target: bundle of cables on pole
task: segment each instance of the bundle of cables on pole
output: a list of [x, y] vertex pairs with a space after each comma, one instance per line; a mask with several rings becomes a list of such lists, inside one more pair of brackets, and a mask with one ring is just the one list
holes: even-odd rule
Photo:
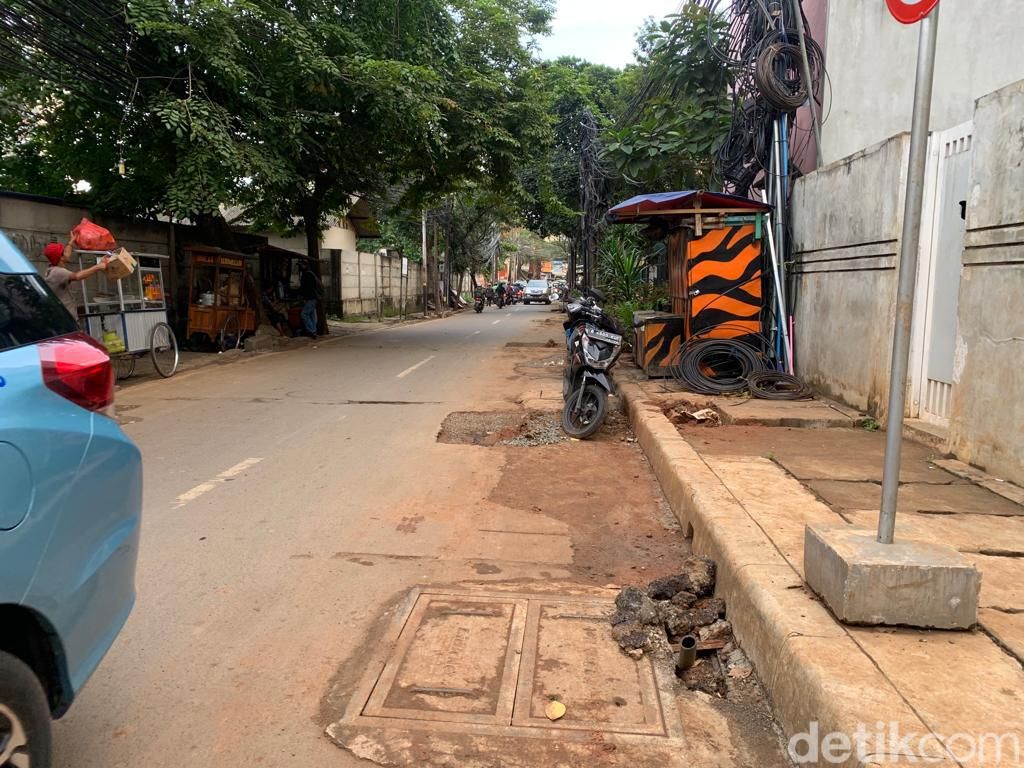
[[[814, 39], [800, 0], [690, 0], [691, 4], [704, 8], [708, 15], [707, 37], [709, 54], [729, 71], [732, 81], [733, 117], [730, 129], [718, 146], [715, 161], [716, 177], [734, 194], [745, 195], [770, 166], [773, 122], [783, 115], [792, 115], [813, 96], [818, 115], [823, 114], [819, 100], [821, 82], [827, 78], [822, 49]], [[810, 130], [799, 128], [805, 135], [792, 137], [795, 147], [809, 140]], [[802, 36], [811, 83], [804, 78]]]
[[812, 391], [796, 376], [775, 370], [772, 363], [762, 350], [767, 340], [758, 333], [745, 336], [757, 345], [739, 338], [710, 338], [706, 336], [694, 336], [685, 343], [669, 368], [671, 374], [684, 390], [705, 395], [727, 395], [748, 392], [755, 398], [774, 400], [797, 400], [811, 398]]

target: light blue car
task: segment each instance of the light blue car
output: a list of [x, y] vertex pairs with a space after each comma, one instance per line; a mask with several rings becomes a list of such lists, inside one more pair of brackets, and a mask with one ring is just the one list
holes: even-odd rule
[[139, 450], [107, 414], [113, 403], [113, 370], [105, 348], [85, 335], [26, 258], [0, 233], [0, 767], [47, 768], [51, 760], [51, 720], [64, 714], [110, 647], [130, 613], [133, 604], [142, 493], [142, 465]]

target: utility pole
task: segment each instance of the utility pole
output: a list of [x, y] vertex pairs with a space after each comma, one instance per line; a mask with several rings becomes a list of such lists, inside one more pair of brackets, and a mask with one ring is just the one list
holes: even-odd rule
[[918, 51], [908, 175], [901, 242], [886, 428], [886, 444], [878, 534], [878, 541], [885, 544], [893, 544], [901, 460], [902, 438], [910, 350], [913, 309], [918, 263], [918, 253], [927, 159], [927, 153], [939, 12], [937, 4], [921, 22]]
[[421, 262], [420, 277], [422, 282], [423, 310], [424, 319], [427, 317], [427, 300], [426, 268], [428, 261], [427, 219], [426, 209], [423, 209], [421, 215]]

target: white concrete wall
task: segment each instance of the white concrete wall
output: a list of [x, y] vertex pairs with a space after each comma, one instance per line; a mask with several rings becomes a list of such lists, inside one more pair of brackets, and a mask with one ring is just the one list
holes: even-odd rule
[[417, 307], [422, 308], [422, 298], [423, 290], [420, 263], [410, 262], [408, 266], [408, 275], [403, 279], [401, 275], [401, 258], [343, 250], [340, 255], [341, 269], [341, 299], [344, 315], [370, 315], [393, 313], [399, 311], [404, 301], [406, 311], [414, 311]]
[[[358, 238], [350, 223], [347, 219], [341, 219], [332, 217], [330, 226], [321, 234], [321, 250], [342, 250], [352, 252], [356, 252]], [[290, 237], [285, 237], [271, 234], [266, 236], [270, 245], [305, 254], [307, 251], [305, 234], [300, 234]]]
[[[827, 67], [831, 84], [831, 111], [823, 127], [823, 152], [827, 164], [910, 129], [918, 28], [901, 25], [890, 16], [883, 0], [840, 0], [828, 3]], [[944, 0], [940, 4], [939, 36], [932, 115], [932, 130], [948, 129], [971, 119], [975, 99], [1024, 78], [1024, 2], [1020, 0]]]
[[950, 437], [951, 446], [960, 458], [980, 466], [996, 475], [1024, 484], [1024, 80], [980, 100], [975, 115], [974, 151], [960, 289]]
[[[822, 391], [882, 417], [887, 390], [909, 136], [902, 134], [831, 164], [795, 182], [793, 197], [793, 240], [796, 280], [796, 344], [798, 372]], [[975, 120], [967, 222], [962, 254], [953, 391], [947, 448], [961, 458], [1005, 479], [1024, 483], [1024, 191], [1024, 79], [980, 99], [968, 114], [953, 121]]]
[[797, 370], [817, 389], [853, 405], [881, 414], [887, 389], [896, 280], [909, 135], [903, 134], [825, 167], [797, 181], [793, 195], [793, 253], [796, 290], [795, 331]]

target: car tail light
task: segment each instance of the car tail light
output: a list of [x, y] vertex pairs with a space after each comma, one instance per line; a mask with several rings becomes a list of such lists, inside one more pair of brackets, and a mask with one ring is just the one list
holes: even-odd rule
[[114, 402], [114, 371], [107, 351], [101, 344], [85, 333], [78, 332], [43, 342], [38, 345], [44, 384], [52, 391], [90, 411], [102, 411]]

